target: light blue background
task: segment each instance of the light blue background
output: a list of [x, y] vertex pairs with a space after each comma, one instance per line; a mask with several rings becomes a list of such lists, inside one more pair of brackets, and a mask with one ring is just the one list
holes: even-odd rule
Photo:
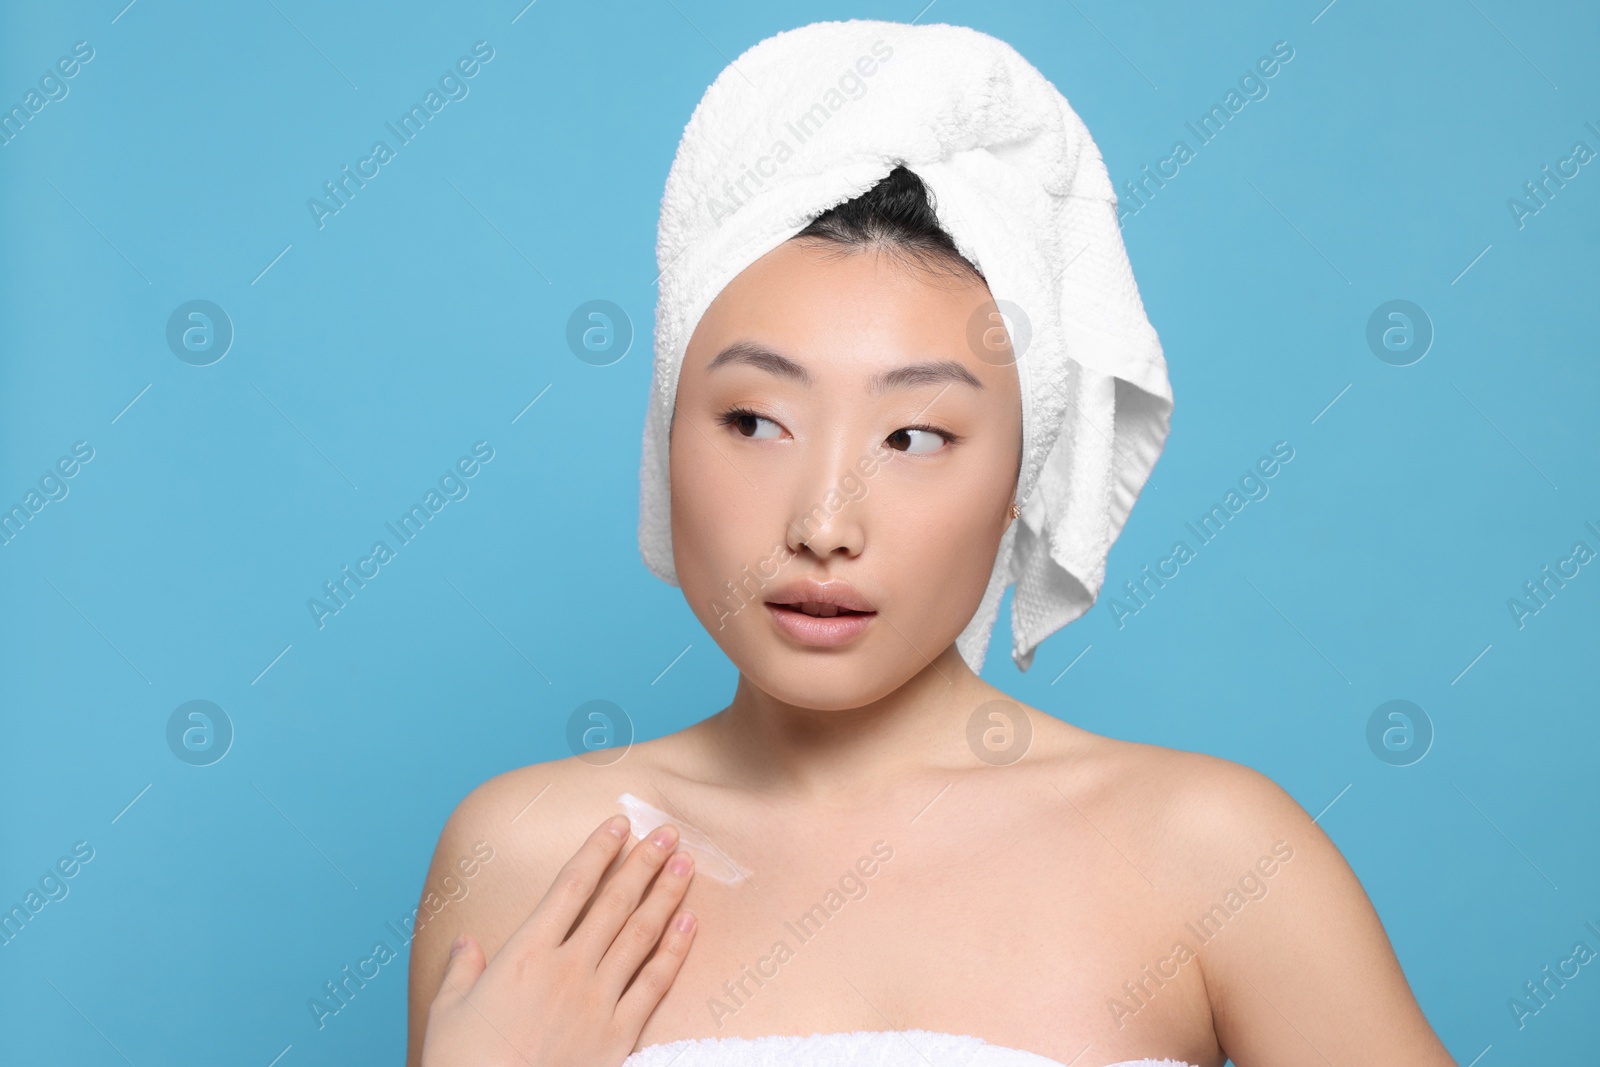
[[[584, 700], [615, 700], [647, 738], [683, 727], [726, 703], [736, 675], [680, 597], [643, 568], [636, 546], [639, 441], [649, 374], [658, 200], [682, 125], [719, 69], [763, 36], [819, 18], [917, 18], [919, 3], [501, 2], [458, 5], [94, 2], [5, 6], [0, 25], [0, 104], [11, 106], [79, 39], [95, 56], [0, 154], [0, 505], [11, 506], [79, 439], [96, 455], [0, 554], [4, 841], [0, 904], [14, 904], [79, 839], [96, 855], [0, 954], [0, 1028], [7, 1062], [314, 1064], [400, 1062], [404, 1043], [405, 959], [392, 963], [319, 1032], [305, 1002], [414, 906], [436, 834], [457, 799], [498, 771], [566, 755], [565, 720]], [[1364, 881], [1427, 1015], [1460, 1063], [1593, 1062], [1600, 1037], [1600, 964], [1588, 967], [1520, 1032], [1506, 1002], [1600, 921], [1595, 671], [1600, 563], [1591, 563], [1519, 630], [1506, 602], [1581, 540], [1600, 550], [1596, 425], [1600, 163], [1590, 163], [1520, 229], [1506, 202], [1580, 140], [1600, 151], [1600, 19], [1592, 5], [1474, 0], [1268, 4], [938, 3], [919, 20], [969, 24], [1012, 42], [1062, 90], [1093, 131], [1118, 186], [1158, 159], [1280, 39], [1295, 57], [1125, 228], [1131, 260], [1168, 358], [1177, 404], [1168, 448], [1108, 563], [1108, 592], [1157, 559], [1278, 440], [1295, 459], [1124, 628], [1103, 604], [1046, 643], [1027, 675], [1014, 670], [1002, 620], [984, 676], [1022, 699], [1095, 731], [1220, 755], [1264, 771], [1315, 813]], [[469, 87], [320, 231], [305, 204], [480, 39], [496, 50]], [[305, 604], [480, 439], [496, 458], [320, 632]], [[1368, 315], [1391, 298], [1419, 303], [1437, 330], [1427, 357], [1405, 368], [1379, 361], [1364, 340]], [[619, 303], [637, 330], [631, 352], [609, 367], [581, 362], [564, 341], [572, 309], [596, 297]], [[164, 739], [172, 710], [196, 698], [224, 707], [237, 734], [225, 759], [202, 769], [179, 762]], [[166, 347], [167, 317], [192, 298], [221, 304], [237, 334], [225, 359], [195, 368]], [[1390, 767], [1367, 747], [1367, 718], [1391, 698], [1421, 705], [1437, 733], [1420, 763]]]

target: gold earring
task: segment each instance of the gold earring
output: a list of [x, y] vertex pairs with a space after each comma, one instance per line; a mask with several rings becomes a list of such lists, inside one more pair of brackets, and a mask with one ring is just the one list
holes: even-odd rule
[[1021, 508], [1020, 504], [1014, 501], [1011, 506], [1010, 513], [1013, 519], [1020, 517]]

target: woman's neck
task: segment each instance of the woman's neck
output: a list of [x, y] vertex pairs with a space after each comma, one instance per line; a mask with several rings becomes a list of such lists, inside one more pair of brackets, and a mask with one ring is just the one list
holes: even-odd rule
[[704, 723], [711, 762], [722, 783], [808, 804], [858, 807], [866, 796], [888, 792], [897, 782], [926, 773], [973, 769], [975, 765], [969, 742], [969, 724], [982, 704], [1006, 696], [973, 673], [953, 644], [925, 668], [890, 693], [861, 707], [839, 710], [820, 710], [775, 699], [741, 674], [732, 703]]

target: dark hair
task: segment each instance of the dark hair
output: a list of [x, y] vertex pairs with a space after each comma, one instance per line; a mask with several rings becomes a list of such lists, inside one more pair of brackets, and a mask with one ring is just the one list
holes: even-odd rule
[[919, 176], [903, 165], [896, 165], [889, 174], [866, 192], [822, 212], [792, 239], [808, 238], [833, 243], [848, 251], [875, 249], [898, 253], [930, 271], [951, 274], [967, 273], [983, 281], [982, 272], [961, 254], [950, 235], [939, 225], [931, 192]]

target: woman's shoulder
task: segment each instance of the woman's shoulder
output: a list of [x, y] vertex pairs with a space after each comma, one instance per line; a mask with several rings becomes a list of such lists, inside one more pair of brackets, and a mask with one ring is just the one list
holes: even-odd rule
[[469, 791], [452, 809], [438, 837], [426, 889], [443, 894], [437, 884], [457, 866], [462, 856], [493, 857], [474, 866], [475, 876], [448, 910], [492, 953], [541, 899], [561, 870], [587, 839], [608, 817], [624, 811], [616, 799], [624, 792], [637, 792], [656, 779], [671, 762], [665, 751], [672, 745], [654, 741], [525, 765], [496, 774]]
[[1063, 773], [1069, 773], [1097, 786], [1137, 784], [1154, 799], [1186, 804], [1210, 801], [1228, 803], [1246, 799], [1261, 800], [1283, 792], [1269, 777], [1241, 763], [1206, 753], [1111, 737], [1070, 724], [1048, 712], [1026, 705], [1033, 721], [1046, 723], [1048, 731], [1035, 729], [1042, 742], [1041, 755]]
[[608, 816], [622, 812], [618, 797], [660, 777], [670, 769], [676, 734], [626, 747], [587, 752], [513, 768], [490, 777], [471, 790], [457, 804], [446, 822], [445, 833], [456, 837], [499, 837], [529, 862], [552, 847], [557, 850], [569, 843], [562, 861]]
[[544, 896], [563, 867], [607, 817], [622, 810], [615, 800], [623, 791], [636, 791], [668, 762], [662, 753], [671, 746], [650, 742], [526, 765], [496, 774], [469, 791], [452, 809], [439, 835], [421, 895], [411, 953], [410, 996], [412, 1045], [419, 1049], [423, 1024], [444, 972], [449, 944], [459, 932], [472, 935], [491, 959]]
[[[1088, 847], [1114, 848], [1150, 882], [1152, 907], [1161, 908], [1178, 950], [1196, 957], [1222, 1046], [1268, 1059], [1307, 1040], [1303, 1032], [1277, 1043], [1285, 1019], [1316, 1020], [1337, 1003], [1344, 1018], [1366, 1019], [1367, 1025], [1318, 1042], [1325, 1059], [1378, 1060], [1436, 1064], [1451, 1062], [1418, 1008], [1367, 894], [1352, 868], [1312, 814], [1268, 776], [1239, 763], [1200, 753], [1123, 741], [1079, 731], [1048, 772], [1068, 804], [1059, 819], [1075, 820]], [[1339, 786], [1330, 782], [1329, 799], [1335, 799]]]
[[1122, 835], [1121, 840], [1163, 870], [1170, 885], [1189, 888], [1203, 895], [1220, 881], [1233, 881], [1276, 845], [1280, 852], [1298, 847], [1321, 849], [1327, 840], [1306, 810], [1270, 777], [1243, 764], [1209, 754], [1114, 738], [1069, 725], [1047, 746], [1042, 766], [1068, 805], [1064, 817], [1086, 818]]

